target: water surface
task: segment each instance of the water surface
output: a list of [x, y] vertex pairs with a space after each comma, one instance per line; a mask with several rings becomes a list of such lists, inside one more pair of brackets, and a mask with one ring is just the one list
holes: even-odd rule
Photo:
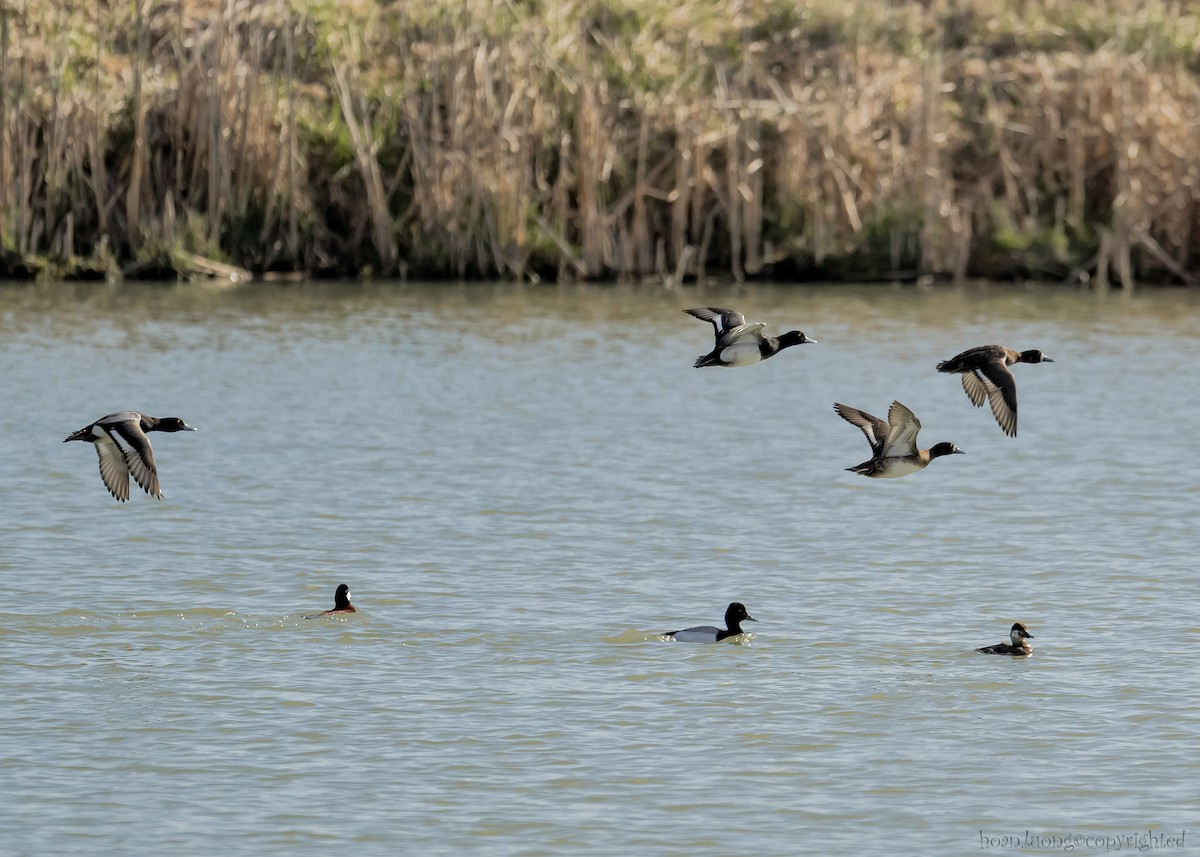
[[[1180, 291], [1095, 293], [1058, 288], [720, 287], [681, 289], [336, 283], [306, 286], [49, 285], [0, 287], [0, 367], [4, 380], [0, 563], [7, 598], [0, 617], [0, 822], [9, 854], [143, 853], [456, 854], [968, 854], [1003, 833], [1125, 834], [1195, 827], [1198, 723], [1195, 449], [1198, 294]], [[105, 413], [128, 408], [182, 417], [200, 432], [152, 436], [166, 500], [112, 501], [101, 484], [92, 450], [61, 438]], [[882, 415], [896, 398], [918, 413], [923, 446], [950, 439], [967, 451], [902, 480], [868, 480], [843, 470], [869, 457], [865, 438], [831, 411], [836, 400]], [[1044, 349], [1056, 363], [1019, 367], [1020, 437], [1010, 440], [935, 364], [972, 345]], [[748, 369], [691, 369], [711, 345], [711, 328], [679, 312], [690, 305], [735, 306], [776, 333], [797, 326], [816, 340]], [[759, 620], [749, 643], [706, 646], [660, 643], [654, 632], [719, 620], [728, 601], [740, 599]], [[1037, 654], [1027, 661], [975, 655], [1021, 620], [1036, 634]], [[346, 581], [362, 613], [342, 620], [307, 620]]]

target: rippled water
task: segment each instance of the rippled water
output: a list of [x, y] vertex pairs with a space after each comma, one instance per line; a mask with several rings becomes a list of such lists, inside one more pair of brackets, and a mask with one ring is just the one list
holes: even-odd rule
[[[7, 596], [0, 617], [0, 852], [34, 854], [439, 854], [962, 854], [993, 850], [991, 836], [1036, 833], [1096, 835], [1187, 830], [1197, 843], [1197, 596], [1198, 294], [1177, 291], [1099, 294], [1054, 288], [737, 287], [697, 289], [360, 284], [237, 287], [60, 285], [0, 287], [0, 367], [4, 381], [0, 565]], [[152, 436], [166, 499], [115, 503], [102, 488], [92, 450], [61, 439], [106, 412], [129, 408], [182, 417], [200, 432]], [[842, 470], [869, 457], [865, 438], [831, 411], [837, 400], [883, 415], [896, 397], [923, 420], [922, 445], [950, 439], [967, 451], [901, 480], [868, 480]], [[934, 365], [969, 346], [993, 342], [1047, 351], [1057, 363], [1017, 367], [1021, 436], [1012, 441]], [[775, 332], [797, 326], [819, 341], [744, 370], [691, 369], [711, 343], [711, 328], [679, 312], [692, 305], [734, 305]], [[728, 601], [741, 599], [759, 620], [748, 644], [663, 644], [653, 632], [719, 621]], [[1036, 634], [1037, 654], [1023, 661], [975, 654], [1020, 619]], [[305, 620], [347, 582], [362, 613], [339, 620]]]

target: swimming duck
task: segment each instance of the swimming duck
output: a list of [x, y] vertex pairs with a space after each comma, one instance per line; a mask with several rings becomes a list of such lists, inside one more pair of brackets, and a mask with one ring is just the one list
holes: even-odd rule
[[1016, 363], [1041, 363], [1054, 361], [1039, 350], [1028, 350], [1021, 352], [998, 345], [987, 345], [969, 349], [937, 365], [937, 370], [946, 373], [961, 373], [963, 389], [974, 406], [981, 407], [986, 397], [997, 423], [1007, 435], [1015, 437], [1017, 433], [1017, 405], [1015, 377], [1008, 367]]
[[699, 626], [672, 632], [664, 632], [662, 636], [671, 640], [683, 642], [692, 642], [715, 643], [742, 634], [741, 621], [758, 621], [749, 615], [743, 604], [734, 601], [728, 607], [725, 614], [725, 622], [728, 629], [722, 629], [712, 626]]
[[350, 603], [350, 593], [348, 585], [343, 583], [336, 588], [334, 596], [334, 608], [317, 614], [317, 616], [327, 616], [332, 615], [356, 613], [357, 609]]
[[99, 457], [99, 467], [103, 482], [114, 498], [124, 503], [129, 497], [129, 475], [151, 496], [157, 499], [163, 499], [152, 449], [146, 433], [152, 431], [173, 432], [198, 430], [176, 417], [155, 418], [135, 411], [124, 411], [107, 415], [68, 436], [64, 441], [88, 441], [93, 444]]
[[983, 647], [975, 650], [980, 653], [1016, 656], [1028, 656], [1032, 654], [1033, 648], [1027, 640], [1033, 638], [1022, 623], [1018, 622], [1012, 625], [1010, 632], [1011, 643], [1002, 643], [992, 646]]
[[938, 443], [928, 450], [917, 449], [916, 440], [921, 425], [910, 409], [895, 400], [889, 410], [887, 423], [859, 409], [836, 403], [833, 408], [844, 419], [861, 429], [872, 447], [873, 458], [846, 470], [875, 478], [898, 478], [923, 469], [935, 458], [951, 454], [964, 453], [951, 442]]
[[684, 312], [713, 325], [715, 333], [715, 345], [713, 351], [696, 359], [694, 368], [713, 366], [746, 366], [766, 360], [785, 348], [795, 345], [817, 342], [798, 330], [789, 331], [776, 338], [762, 335], [765, 323], [746, 323], [745, 317], [739, 312], [729, 309], [708, 307], [688, 309]]

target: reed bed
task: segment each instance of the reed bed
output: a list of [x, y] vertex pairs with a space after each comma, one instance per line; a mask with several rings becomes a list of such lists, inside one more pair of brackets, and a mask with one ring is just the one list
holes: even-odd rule
[[1095, 4], [1080, 0], [877, 3], [872, 0], [734, 0], [715, 4], [684, 0], [432, 0], [422, 3], [178, 0], [156, 3], [0, 0], [0, 276], [349, 275], [539, 279], [650, 279], [668, 284], [714, 276], [861, 279], [998, 277], [1193, 284], [1199, 243], [1200, 88], [1197, 77], [1200, 22], [1187, 3]]

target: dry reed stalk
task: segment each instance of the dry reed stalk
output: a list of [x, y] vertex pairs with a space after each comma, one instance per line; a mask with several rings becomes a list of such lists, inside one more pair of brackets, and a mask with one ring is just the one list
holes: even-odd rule
[[333, 69], [343, 116], [352, 137], [356, 160], [366, 192], [373, 240], [383, 271], [390, 272], [394, 270], [396, 261], [396, 249], [391, 237], [391, 221], [387, 206], [379, 167], [374, 150], [375, 143], [366, 111], [362, 110], [356, 113], [353, 96], [344, 64], [336, 64]]
[[627, 270], [637, 275], [644, 275], [653, 270], [654, 260], [652, 237], [648, 214], [648, 206], [650, 190], [647, 179], [647, 163], [651, 129], [650, 121], [645, 108], [642, 109], [638, 131], [634, 182], [635, 182], [632, 220], [629, 227], [632, 251], [624, 261]]
[[1118, 279], [1122, 287], [1128, 289], [1134, 287], [1131, 247], [1132, 230], [1131, 226], [1132, 178], [1130, 174], [1130, 147], [1132, 143], [1132, 123], [1128, 104], [1129, 92], [1124, 69], [1127, 60], [1119, 55], [1116, 62], [1116, 93], [1115, 104], [1117, 112], [1115, 148], [1117, 153], [1115, 182], [1116, 186], [1116, 195], [1113, 201], [1113, 214], [1114, 262]]
[[12, 167], [8, 142], [9, 134], [9, 16], [6, 8], [0, 11], [0, 251], [3, 251], [9, 235], [9, 223], [10, 199], [9, 190], [12, 173]]
[[581, 260], [588, 277], [597, 277], [603, 272], [606, 246], [598, 189], [603, 182], [603, 161], [599, 156], [603, 149], [603, 138], [594, 82], [585, 82], [579, 89], [575, 130], [576, 148], [575, 155], [579, 227], [582, 246]]
[[296, 191], [296, 166], [298, 156], [296, 134], [297, 123], [295, 97], [293, 84], [296, 74], [295, 49], [295, 24], [288, 10], [285, 15], [285, 55], [286, 69], [285, 74], [286, 96], [286, 140], [287, 177], [284, 193], [284, 207], [287, 214], [287, 242], [286, 249], [288, 258], [296, 261], [300, 258], [299, 247], [298, 206], [292, 201]]
[[679, 282], [691, 269], [685, 262], [691, 262], [693, 246], [689, 240], [689, 214], [691, 199], [696, 180], [693, 160], [694, 148], [690, 120], [686, 110], [680, 106], [674, 108], [674, 146], [675, 156], [674, 185], [669, 198], [671, 206], [670, 221], [670, 238], [671, 256], [675, 261], [675, 282]]
[[133, 82], [132, 105], [134, 117], [134, 133], [131, 153], [130, 176], [125, 196], [126, 229], [131, 240], [136, 244], [140, 234], [142, 185], [146, 162], [146, 150], [145, 141], [146, 131], [145, 118], [146, 106], [143, 99], [142, 85], [144, 68], [147, 62], [148, 40], [143, 19], [142, 0], [134, 0], [134, 37], [137, 45], [133, 68]]
[[942, 52], [940, 45], [930, 50], [925, 64], [922, 91], [922, 105], [920, 135], [920, 160], [922, 172], [921, 270], [928, 273], [944, 270], [943, 233], [940, 210], [945, 191], [939, 143], [940, 127], [940, 97], [942, 85]]

